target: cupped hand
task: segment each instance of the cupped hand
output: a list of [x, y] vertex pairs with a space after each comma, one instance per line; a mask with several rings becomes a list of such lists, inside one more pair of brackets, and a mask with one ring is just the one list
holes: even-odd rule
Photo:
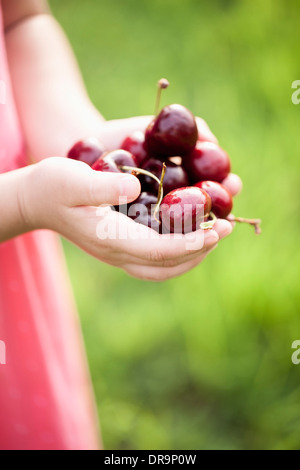
[[[159, 235], [153, 230], [135, 222], [123, 214], [113, 210], [113, 205], [119, 205], [121, 197], [129, 203], [136, 199], [140, 193], [141, 189], [138, 179], [131, 175], [125, 174], [96, 172], [84, 163], [54, 156], [32, 166], [21, 194], [20, 203], [24, 219], [30, 229], [49, 229], [55, 231], [95, 258], [110, 265], [121, 268], [134, 277], [148, 280], [161, 281], [178, 276], [196, 267], [217, 246], [219, 241], [231, 233], [233, 224], [226, 220], [218, 220], [212, 230], [201, 230], [185, 235]], [[98, 135], [109, 150], [119, 148], [125, 137], [137, 130], [144, 131], [153, 116], [139, 117], [103, 122]], [[230, 174], [223, 183], [234, 196], [240, 192], [242, 184], [238, 175]], [[201, 139], [213, 142], [218, 142], [204, 120], [196, 118]]]
[[53, 157], [33, 165], [20, 194], [20, 202], [24, 219], [30, 229], [49, 229], [58, 233], [94, 257], [107, 264], [121, 268], [134, 277], [155, 281], [161, 281], [178, 276], [197, 266], [218, 243], [223, 238], [231, 232], [232, 226], [229, 222], [219, 220], [213, 230], [200, 231], [185, 235], [159, 235], [154, 230], [134, 222], [124, 214], [114, 211], [110, 206], [119, 204], [120, 198], [126, 197], [128, 202], [135, 200], [140, 192], [140, 183], [133, 175], [96, 172], [83, 163], [63, 158]]

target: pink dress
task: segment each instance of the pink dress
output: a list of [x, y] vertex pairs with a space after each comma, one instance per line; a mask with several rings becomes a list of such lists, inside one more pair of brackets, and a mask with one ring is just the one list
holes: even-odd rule
[[[0, 245], [0, 450], [82, 450], [99, 449], [100, 443], [94, 400], [79, 323], [70, 288], [59, 239], [55, 234], [47, 231], [38, 231], [17, 238]], [[10, 171], [26, 164], [26, 159], [11, 88], [5, 53], [1, 10], [0, 6], [0, 172]]]

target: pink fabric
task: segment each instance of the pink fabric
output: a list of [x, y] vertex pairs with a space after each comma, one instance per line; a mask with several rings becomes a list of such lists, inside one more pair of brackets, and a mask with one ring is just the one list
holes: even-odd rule
[[[95, 418], [96, 414], [80, 327], [69, 284], [59, 240], [55, 234], [47, 231], [38, 231], [15, 239], [0, 245], [0, 358], [0, 449], [66, 450], [99, 449], [98, 424]], [[0, 172], [10, 171], [24, 165], [26, 161], [22, 138], [12, 94], [6, 61], [0, 7]], [[5, 362], [2, 352], [6, 352]]]

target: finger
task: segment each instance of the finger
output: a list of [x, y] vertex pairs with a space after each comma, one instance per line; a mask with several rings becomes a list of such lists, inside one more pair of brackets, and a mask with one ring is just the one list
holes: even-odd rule
[[[181, 257], [171, 259], [163, 260], [148, 260], [124, 253], [117, 251], [111, 251], [106, 249], [101, 259], [105, 263], [117, 265], [133, 265], [133, 264], [142, 266], [153, 267], [164, 267], [170, 268], [178, 266], [194, 260], [200, 256], [198, 251]], [[217, 247], [217, 242], [213, 245], [207, 247], [201, 251], [201, 255], [205, 255]]]
[[229, 190], [232, 195], [233, 196], [237, 196], [242, 190], [243, 184], [241, 179], [238, 175], [231, 173], [230, 173], [224, 181], [223, 179], [222, 185], [223, 185]]
[[[55, 157], [51, 157], [38, 164], [40, 169], [41, 175], [45, 174], [45, 178], [40, 178], [41, 184], [51, 185], [52, 196], [61, 199], [66, 207], [85, 206], [99, 206], [102, 204], [117, 205], [121, 197], [125, 203], [126, 198], [129, 203], [140, 195], [141, 188], [139, 180], [133, 175], [122, 173], [114, 173], [95, 171], [90, 166], [85, 163], [65, 158]], [[53, 188], [53, 181], [57, 185]]]
[[218, 242], [219, 236], [215, 230], [200, 230], [187, 234], [168, 234], [160, 235], [153, 230], [130, 219], [126, 215], [112, 211], [110, 211], [103, 216], [99, 215], [99, 221], [97, 225], [97, 236], [108, 249], [112, 247], [117, 251], [126, 253], [148, 261], [160, 262], [173, 259], [178, 259], [192, 253], [199, 252], [210, 248]]
[[199, 133], [198, 139], [202, 141], [206, 141], [211, 142], [218, 144], [218, 141], [215, 135], [213, 134], [205, 120], [199, 117], [196, 117], [196, 121], [198, 129], [198, 135]]
[[[196, 257], [186, 256], [183, 263], [177, 264], [173, 264], [173, 261], [165, 262], [162, 266], [158, 266], [153, 263], [144, 264], [140, 259], [131, 257], [128, 260], [124, 259], [124, 253], [121, 257], [116, 253], [116, 258], [108, 257], [110, 258], [102, 257], [101, 261], [113, 266], [121, 268], [131, 273], [132, 276], [142, 279], [149, 279], [154, 277], [153, 274], [157, 276], [166, 277], [163, 275], [167, 274], [167, 278], [171, 273], [171, 277], [173, 277], [174, 273], [183, 272], [197, 266], [212, 252], [218, 247], [217, 243], [206, 250], [200, 255], [198, 253]], [[170, 268], [167, 270], [163, 269], [165, 268]], [[171, 268], [176, 268], [173, 270], [169, 269]], [[148, 268], [156, 268], [154, 269], [150, 269]]]
[[140, 265], [139, 266], [132, 264], [125, 265], [123, 268], [130, 276], [143, 280], [157, 282], [161, 282], [166, 281], [173, 278], [178, 277], [190, 271], [195, 268], [204, 260], [208, 253], [206, 253], [199, 256], [195, 259], [174, 267], [152, 267]]
[[231, 233], [233, 229], [233, 225], [230, 221], [222, 219], [218, 219], [214, 226], [214, 230], [218, 233], [219, 239], [221, 240], [229, 236]]
[[83, 171], [78, 175], [74, 189], [73, 205], [99, 206], [102, 204], [118, 205], [121, 203], [131, 202], [137, 198], [141, 191], [140, 181], [134, 176], [129, 174], [104, 172], [95, 171], [87, 167], [88, 171]]

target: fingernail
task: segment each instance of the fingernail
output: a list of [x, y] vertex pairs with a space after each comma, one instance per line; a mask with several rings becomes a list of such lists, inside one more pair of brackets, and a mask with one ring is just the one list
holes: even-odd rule
[[217, 138], [210, 130], [209, 128], [208, 130], [208, 136], [210, 139], [210, 141], [216, 144], [219, 144], [219, 142]]
[[219, 240], [219, 237], [217, 232], [213, 231], [211, 231], [210, 236], [206, 239], [205, 244], [206, 248], [210, 248], [217, 244]]
[[204, 141], [208, 141], [213, 143], [218, 144], [219, 142], [217, 138], [207, 126], [204, 130], [199, 131], [199, 140]]
[[214, 228], [217, 232], [220, 240], [230, 235], [233, 229], [232, 223], [226, 220], [220, 219], [219, 219], [216, 224]]
[[122, 196], [126, 196], [130, 199], [131, 198], [138, 197], [141, 191], [141, 186], [139, 181], [135, 176], [126, 174], [121, 176], [119, 184], [120, 186], [120, 192]]

